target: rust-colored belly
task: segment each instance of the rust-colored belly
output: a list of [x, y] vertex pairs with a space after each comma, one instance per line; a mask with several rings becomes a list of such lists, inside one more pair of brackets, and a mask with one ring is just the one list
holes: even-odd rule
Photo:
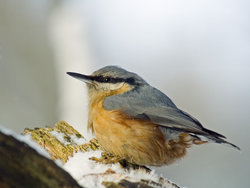
[[173, 162], [177, 159], [185, 155], [186, 149], [186, 144], [179, 144], [180, 140], [169, 140], [167, 143], [163, 134], [158, 126], [150, 122], [141, 120], [132, 119], [128, 118], [118, 111], [107, 111], [103, 109], [101, 102], [92, 107], [90, 112], [92, 117], [92, 122], [93, 130], [103, 149], [108, 152], [116, 156], [118, 156], [131, 162], [141, 165], [157, 165], [169, 164]]

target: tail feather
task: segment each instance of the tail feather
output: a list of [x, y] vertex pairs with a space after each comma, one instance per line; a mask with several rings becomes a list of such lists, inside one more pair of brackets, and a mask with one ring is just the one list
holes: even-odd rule
[[237, 149], [239, 150], [241, 149], [237, 146], [236, 145], [224, 140], [224, 139], [211, 135], [205, 135], [207, 136], [203, 135], [202, 136], [200, 135], [195, 135], [195, 137], [203, 141], [205, 140], [206, 141], [213, 142], [221, 144], [225, 144]]
[[210, 135], [215, 137], [218, 138], [227, 138], [225, 136], [218, 133], [214, 131], [204, 128], [202, 130]]

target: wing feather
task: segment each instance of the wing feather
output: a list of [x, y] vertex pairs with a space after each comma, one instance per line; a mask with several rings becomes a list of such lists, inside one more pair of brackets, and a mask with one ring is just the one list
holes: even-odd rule
[[199, 121], [187, 113], [177, 108], [175, 104], [171, 100], [171, 99], [160, 91], [154, 88], [149, 85], [137, 87], [129, 91], [122, 94], [110, 96], [105, 98], [103, 105], [106, 110], [118, 110], [122, 112], [131, 118], [135, 118], [149, 120], [154, 123], [166, 128], [187, 132], [196, 136], [200, 138], [199, 136], [203, 136], [214, 142], [218, 143], [222, 143], [230, 145], [238, 149], [241, 149], [235, 145], [222, 139], [227, 137], [213, 131], [207, 129], [203, 127]]
[[[185, 112], [179, 110], [169, 97], [164, 94], [160, 91], [148, 85], [142, 86], [129, 91], [125, 93], [119, 95], [115, 95], [107, 97], [104, 101], [104, 108], [107, 110], [119, 110], [132, 118], [148, 119], [154, 123], [164, 127], [175, 129], [198, 134], [203, 135], [207, 135], [209, 134], [199, 121], [194, 118]], [[211, 130], [211, 134], [213, 132], [214, 136], [221, 137], [225, 137], [221, 135], [212, 131]]]

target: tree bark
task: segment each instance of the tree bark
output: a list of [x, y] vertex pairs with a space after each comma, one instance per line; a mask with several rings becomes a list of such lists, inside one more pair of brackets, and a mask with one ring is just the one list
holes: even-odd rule
[[[73, 156], [75, 152], [100, 151], [101, 147], [96, 139], [93, 139], [88, 142], [82, 142], [84, 137], [71, 126], [62, 120], [53, 127], [38, 128], [32, 129], [25, 129], [24, 134], [29, 134], [34, 142], [36, 142], [46, 150], [49, 152], [51, 160], [41, 155], [27, 144], [20, 141], [14, 137], [3, 133], [0, 130], [0, 153], [1, 157], [0, 162], [0, 188], [21, 187], [36, 187], [71, 188], [86, 187], [87, 185], [81, 183], [81, 187], [70, 174], [57, 165], [53, 160], [61, 160], [63, 164], [67, 162], [69, 158]], [[108, 188], [118, 188], [137, 187], [148, 188], [157, 187], [178, 188], [177, 185], [159, 176], [153, 180], [149, 178], [134, 178], [134, 173], [142, 174], [142, 170], [144, 174], [148, 174], [151, 170], [146, 167], [142, 167], [134, 164], [121, 163], [119, 172], [108, 168], [101, 173], [88, 173], [81, 176], [81, 179], [87, 178], [86, 180], [94, 181], [97, 179], [101, 179], [101, 185]], [[86, 161], [81, 160], [76, 162], [81, 164], [80, 168], [88, 166], [90, 159], [92, 163], [96, 162], [95, 165], [114, 163], [118, 163], [113, 156], [104, 153], [101, 158], [91, 157]], [[125, 173], [132, 170], [135, 171], [132, 173]]]
[[0, 188], [9, 188], [32, 187], [39, 187], [44, 188], [48, 187], [61, 188], [80, 188], [77, 182], [65, 171], [61, 168], [56, 165], [53, 161], [42, 156], [36, 151], [24, 143], [19, 141], [12, 136], [6, 135], [0, 132], [0, 180]]

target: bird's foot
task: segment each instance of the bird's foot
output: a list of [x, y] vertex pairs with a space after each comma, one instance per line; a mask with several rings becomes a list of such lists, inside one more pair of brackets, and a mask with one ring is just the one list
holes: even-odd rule
[[128, 170], [132, 169], [136, 170], [139, 169], [143, 169], [148, 172], [152, 171], [148, 167], [135, 164], [135, 163], [128, 162], [126, 159], [122, 159], [122, 158], [117, 156], [113, 156], [112, 154], [106, 152], [102, 152], [101, 156], [100, 158], [94, 157], [89, 158], [89, 159], [99, 163], [106, 164], [112, 164], [119, 163], [122, 167], [123, 168]]
[[131, 163], [124, 159], [121, 159], [119, 162], [122, 167], [128, 170], [130, 169], [139, 170], [137, 169], [142, 169], [146, 171], [146, 172], [150, 172], [151, 170], [151, 169], [143, 165], [144, 166], [133, 163]]
[[89, 158], [89, 159], [99, 163], [108, 164], [113, 164], [118, 163], [121, 159], [120, 157], [114, 156], [113, 155], [106, 152], [102, 152], [101, 156], [102, 155], [100, 158], [94, 157]]

